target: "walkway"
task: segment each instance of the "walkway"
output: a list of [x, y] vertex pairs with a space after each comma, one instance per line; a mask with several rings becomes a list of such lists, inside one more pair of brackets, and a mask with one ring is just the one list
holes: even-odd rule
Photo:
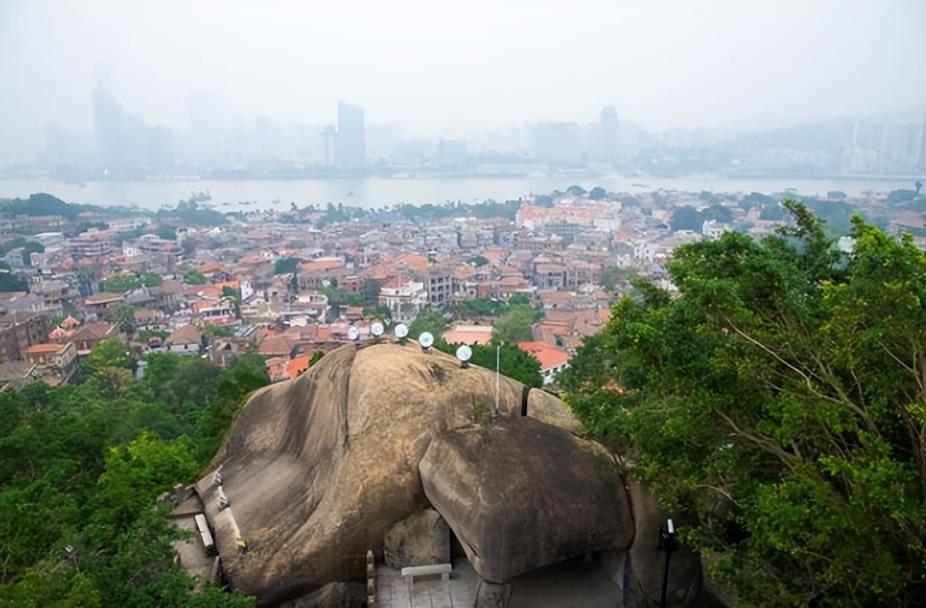
[[439, 575], [416, 578], [413, 584], [407, 582], [398, 571], [383, 565], [377, 567], [377, 583], [376, 604], [377, 608], [472, 608], [477, 577], [468, 561], [464, 558], [456, 558], [453, 563], [454, 568], [449, 581], [442, 581]]
[[[622, 605], [621, 591], [610, 579], [599, 561], [587, 563], [578, 558], [534, 571], [512, 579], [512, 594], [509, 608], [617, 608]], [[454, 562], [454, 570], [449, 581], [442, 581], [439, 576], [416, 578], [414, 584], [410, 586], [397, 571], [381, 564], [377, 569], [376, 608], [472, 608], [477, 577], [466, 558], [456, 558]]]

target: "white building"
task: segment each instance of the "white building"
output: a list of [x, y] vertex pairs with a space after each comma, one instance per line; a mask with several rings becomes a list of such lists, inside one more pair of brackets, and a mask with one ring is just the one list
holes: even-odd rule
[[428, 303], [428, 295], [423, 283], [396, 277], [380, 287], [379, 305], [387, 307], [393, 320], [397, 322], [409, 322], [415, 319], [420, 312]]

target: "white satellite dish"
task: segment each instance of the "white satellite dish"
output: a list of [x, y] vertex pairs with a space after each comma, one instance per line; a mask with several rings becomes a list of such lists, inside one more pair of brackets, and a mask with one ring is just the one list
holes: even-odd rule
[[403, 323], [399, 323], [394, 329], [395, 337], [401, 340], [405, 339], [408, 336], [409, 330], [408, 326]]
[[456, 351], [456, 357], [460, 360], [463, 367], [468, 367], [468, 362], [472, 356], [472, 350], [470, 346], [464, 344], [458, 347]]
[[357, 327], [351, 325], [348, 330], [347, 335], [350, 340], [354, 341], [358, 340], [360, 333]]
[[382, 335], [384, 331], [384, 328], [383, 324], [377, 321], [371, 325], [371, 332], [374, 337], [378, 337]]
[[418, 340], [421, 347], [426, 350], [430, 348], [434, 344], [434, 339], [433, 335], [429, 332], [422, 332], [419, 336]]

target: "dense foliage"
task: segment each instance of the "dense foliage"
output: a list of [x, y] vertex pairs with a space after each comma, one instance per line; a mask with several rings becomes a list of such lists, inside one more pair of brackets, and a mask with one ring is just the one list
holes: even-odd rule
[[297, 271], [298, 266], [300, 262], [300, 259], [295, 257], [281, 257], [274, 262], [274, 275], [286, 274], [290, 274]]
[[696, 232], [701, 232], [704, 221], [713, 220], [718, 222], [725, 223], [732, 221], [733, 217], [732, 212], [729, 208], [723, 206], [718, 203], [715, 203], [700, 211], [690, 206], [678, 206], [674, 211], [671, 220], [671, 227], [673, 231], [684, 230], [688, 230]]
[[28, 291], [28, 285], [24, 277], [19, 276], [12, 274], [10, 267], [4, 262], [0, 262], [0, 292], [24, 292]]
[[[469, 363], [495, 371], [497, 364], [501, 374], [518, 381], [527, 386], [538, 388], [543, 386], [543, 378], [538, 360], [532, 355], [523, 350], [516, 345], [507, 343], [501, 344], [495, 342], [490, 344], [482, 345], [477, 344], [471, 345], [472, 355]], [[459, 344], [452, 344], [441, 338], [437, 338], [433, 347], [449, 354], [455, 354]]]
[[141, 274], [129, 273], [124, 273], [111, 276], [106, 279], [103, 284], [103, 290], [109, 292], [122, 293], [143, 287], [154, 287], [159, 286], [162, 282], [161, 276], [155, 273], [145, 273]]
[[101, 207], [90, 205], [69, 204], [47, 193], [34, 193], [27, 199], [18, 198], [5, 200], [0, 203], [0, 213], [12, 216], [18, 215], [33, 216], [59, 215], [72, 220], [76, 218], [79, 213], [86, 211], [98, 212], [103, 211]]
[[490, 199], [479, 203], [452, 202], [444, 204], [433, 204], [429, 203], [420, 205], [405, 204], [397, 206], [396, 210], [406, 219], [418, 223], [427, 223], [464, 217], [472, 217], [480, 219], [500, 218], [513, 221], [520, 206], [520, 201], [512, 200], [500, 202]]
[[489, 317], [496, 317], [505, 313], [515, 306], [523, 306], [531, 304], [526, 296], [520, 294], [516, 294], [507, 301], [484, 298], [478, 298], [462, 300], [455, 303], [453, 309], [455, 314], [458, 318], [471, 319]]
[[679, 291], [677, 296], [638, 282], [639, 297], [622, 299], [604, 331], [588, 340], [561, 379], [569, 391], [570, 403], [589, 431], [609, 442], [635, 474], [649, 483], [677, 516], [691, 522], [680, 530], [685, 541], [702, 552], [709, 575], [733, 604], [748, 606], [920, 606], [926, 592], [926, 257], [908, 238], [896, 239], [856, 217], [852, 223], [853, 253], [840, 255], [818, 219], [802, 205], [787, 200], [784, 206], [796, 221], [777, 236], [758, 241], [737, 233], [677, 248], [668, 272]]
[[493, 338], [503, 343], [515, 344], [533, 340], [533, 324], [541, 318], [541, 311], [527, 304], [516, 304], [508, 307], [498, 318], [494, 323]]
[[224, 214], [206, 206], [200, 205], [198, 201], [192, 199], [187, 201], [180, 201], [175, 209], [160, 209], [155, 214], [155, 218], [160, 222], [174, 222], [181, 226], [191, 226], [212, 227], [221, 226], [227, 224], [228, 220]]
[[31, 266], [31, 253], [42, 253], [46, 250], [41, 243], [34, 241], [30, 241], [21, 236], [17, 236], [0, 244], [0, 255], [5, 255], [15, 249], [22, 248], [22, 252], [23, 260], [26, 266]]
[[206, 278], [204, 274], [199, 269], [193, 268], [186, 271], [182, 277], [183, 283], [188, 284], [192, 284], [197, 285], [206, 283]]
[[133, 380], [134, 360], [121, 344], [103, 341], [82, 364], [77, 384], [51, 388], [41, 383], [0, 393], [0, 606], [51, 607], [195, 607], [204, 608], [253, 606], [253, 600], [211, 589], [196, 597], [191, 592], [191, 580], [172, 560], [171, 541], [179, 534], [165, 519], [165, 508], [156, 506], [156, 497], [176, 484], [193, 480], [204, 468], [221, 441], [234, 414], [248, 393], [268, 382], [262, 360], [245, 356], [223, 371], [204, 360], [167, 354], [149, 355], [147, 373], [143, 379]]
[[409, 336], [416, 341], [422, 332], [430, 332], [435, 338], [439, 338], [449, 327], [447, 320], [444, 316], [438, 309], [432, 307], [428, 307], [423, 309], [409, 326]]

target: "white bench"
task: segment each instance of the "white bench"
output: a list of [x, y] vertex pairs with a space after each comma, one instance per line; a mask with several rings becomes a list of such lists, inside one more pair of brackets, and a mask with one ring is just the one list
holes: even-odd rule
[[434, 564], [432, 565], [405, 567], [401, 569], [402, 576], [413, 583], [416, 576], [423, 576], [440, 574], [443, 581], [449, 580], [452, 569], [452, 564]]

